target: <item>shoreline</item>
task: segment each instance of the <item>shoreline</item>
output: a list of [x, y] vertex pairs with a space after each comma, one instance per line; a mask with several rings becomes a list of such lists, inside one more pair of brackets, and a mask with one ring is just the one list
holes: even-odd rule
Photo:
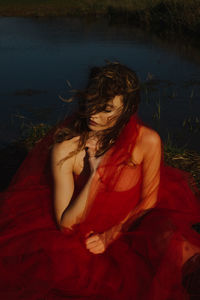
[[193, 36], [199, 35], [200, 31], [200, 15], [199, 4], [194, 0], [189, 1], [187, 0], [177, 0], [176, 2], [172, 0], [167, 0], [164, 2], [161, 0], [154, 0], [150, 5], [148, 0], [138, 1], [140, 0], [124, 0], [122, 5], [121, 1], [111, 0], [101, 0], [101, 4], [98, 0], [81, 0], [73, 1], [59, 0], [59, 6], [56, 0], [46, 1], [42, 3], [38, 0], [28, 2], [23, 0], [13, 1], [15, 0], [0, 0], [0, 17], [70, 17], [99, 18], [103, 17], [108, 18], [110, 22], [124, 23], [159, 32], [179, 34], [185, 34]]

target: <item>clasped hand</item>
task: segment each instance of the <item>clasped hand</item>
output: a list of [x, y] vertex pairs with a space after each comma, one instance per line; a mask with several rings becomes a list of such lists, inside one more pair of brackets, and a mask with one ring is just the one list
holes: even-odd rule
[[86, 235], [86, 242], [85, 240], [86, 247], [90, 252], [94, 254], [98, 254], [103, 253], [106, 249], [106, 234], [105, 232], [100, 234], [93, 234], [93, 230]]
[[114, 225], [114, 226], [102, 233], [94, 233], [94, 231], [90, 231], [90, 232], [86, 234], [86, 242], [85, 240], [86, 247], [91, 253], [96, 254], [103, 253], [110, 244], [111, 243], [121, 236], [122, 232], [121, 233], [122, 225], [121, 223], [118, 224]]
[[96, 170], [99, 164], [102, 157], [100, 157], [96, 158], [95, 156], [97, 149], [97, 142], [98, 142], [97, 138], [93, 137], [89, 139], [88, 140], [86, 144], [86, 147], [89, 149], [87, 150], [89, 157], [89, 162], [92, 173], [94, 173]]

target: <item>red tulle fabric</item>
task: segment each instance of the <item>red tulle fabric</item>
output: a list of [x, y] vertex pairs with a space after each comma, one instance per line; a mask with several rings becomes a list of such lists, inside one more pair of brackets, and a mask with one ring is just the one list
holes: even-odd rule
[[[175, 300], [190, 299], [187, 284], [184, 280], [198, 265], [198, 253], [200, 253], [200, 236], [191, 225], [200, 222], [200, 198], [190, 185], [189, 175], [181, 171], [165, 165], [161, 159], [161, 151], [159, 147], [153, 149], [148, 161], [133, 165], [129, 162], [138, 136], [141, 123], [134, 115], [123, 130], [114, 146], [106, 153], [101, 162], [92, 183], [86, 209], [79, 224], [74, 225], [72, 230], [66, 229], [60, 230], [56, 224], [53, 208], [53, 183], [50, 165], [51, 146], [55, 128], [42, 140], [35, 147], [29, 154], [14, 177], [8, 189], [1, 194], [0, 227], [1, 232], [0, 241], [0, 299], [25, 300], [47, 299], [58, 300], [64, 299], [119, 300]], [[108, 243], [105, 252], [98, 254], [92, 254], [85, 247], [85, 235], [91, 231], [98, 233], [105, 233], [108, 238]], [[75, 177], [75, 196], [79, 193], [86, 180], [83, 173]], [[63, 127], [74, 120], [69, 118], [59, 126]], [[193, 281], [198, 280], [194, 275]]]

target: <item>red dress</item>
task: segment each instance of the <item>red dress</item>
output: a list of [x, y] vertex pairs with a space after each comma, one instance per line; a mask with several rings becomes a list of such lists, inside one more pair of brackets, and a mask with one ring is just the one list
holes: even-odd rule
[[[188, 273], [192, 272], [191, 267], [198, 267], [198, 262], [200, 250], [200, 236], [191, 226], [200, 221], [200, 199], [189, 186], [188, 175], [176, 169], [164, 165], [157, 160], [130, 166], [129, 161], [138, 133], [139, 123], [136, 118], [132, 117], [121, 133], [116, 143], [106, 154], [98, 168], [97, 174], [92, 183], [87, 208], [82, 219], [79, 224], [74, 225], [72, 230], [60, 230], [56, 223], [53, 211], [53, 184], [49, 161], [53, 132], [36, 145], [19, 169], [10, 186], [2, 195], [0, 218], [1, 235], [0, 240], [0, 299], [25, 300], [43, 300], [79, 299], [134, 300], [180, 300], [189, 298], [184, 279]], [[128, 225], [107, 248], [105, 252], [98, 254], [92, 254], [85, 248], [85, 235], [92, 230], [97, 233], [113, 231], [128, 217]], [[75, 179], [75, 190], [74, 199], [83, 186], [86, 178], [83, 173]], [[131, 219], [137, 206], [144, 207], [145, 214]], [[157, 193], [157, 202], [145, 211], [146, 205], [154, 193]], [[183, 265], [184, 256], [193, 257]], [[199, 279], [194, 277], [193, 281]], [[155, 153], [154, 158], [158, 157]]]

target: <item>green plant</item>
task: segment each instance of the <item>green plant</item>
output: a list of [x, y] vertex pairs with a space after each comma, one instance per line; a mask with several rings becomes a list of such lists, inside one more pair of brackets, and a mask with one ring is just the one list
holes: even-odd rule
[[21, 120], [20, 129], [20, 139], [28, 150], [30, 150], [35, 144], [38, 141], [43, 137], [44, 137], [51, 127], [50, 125], [43, 123], [33, 124], [31, 120], [30, 120], [24, 116], [19, 114], [18, 114], [14, 116]]

